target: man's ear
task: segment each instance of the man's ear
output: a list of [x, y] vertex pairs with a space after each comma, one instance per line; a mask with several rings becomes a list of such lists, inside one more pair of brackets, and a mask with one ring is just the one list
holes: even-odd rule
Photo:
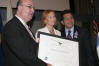
[[18, 8], [18, 10], [22, 10], [22, 6], [19, 5]]
[[63, 19], [61, 22], [62, 25], [64, 25]]

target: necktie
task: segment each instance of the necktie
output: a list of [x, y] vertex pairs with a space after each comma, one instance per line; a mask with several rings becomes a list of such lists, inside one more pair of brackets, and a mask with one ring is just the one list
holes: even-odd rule
[[35, 38], [34, 34], [33, 34], [31, 29], [29, 27], [29, 29], [32, 34], [33, 38]]
[[26, 24], [25, 26], [28, 32], [33, 39], [35, 39], [33, 36], [33, 35], [30, 29]]
[[68, 39], [72, 39], [71, 34], [70, 35], [71, 31], [68, 31], [68, 34], [66, 38]]

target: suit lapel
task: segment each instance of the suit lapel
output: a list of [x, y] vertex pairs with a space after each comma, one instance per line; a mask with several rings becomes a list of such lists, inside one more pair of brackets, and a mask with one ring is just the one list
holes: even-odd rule
[[31, 37], [24, 25], [23, 25], [17, 17], [14, 17], [14, 18], [18, 25], [18, 28], [22, 30], [21, 31], [25, 32], [23, 33], [25, 34], [31, 38]]
[[78, 42], [78, 34], [79, 36], [78, 32], [78, 28], [75, 26], [74, 27], [74, 31], [73, 36], [73, 40], [77, 40]]
[[[74, 26], [74, 27], [73, 40], [74, 40], [78, 41], [79, 35], [79, 30], [78, 32], [79, 28], [79, 27]], [[66, 38], [65, 28], [64, 27], [61, 31], [61, 36], [65, 38]]]
[[65, 38], [66, 38], [65, 28], [64, 27], [61, 31], [61, 36]]

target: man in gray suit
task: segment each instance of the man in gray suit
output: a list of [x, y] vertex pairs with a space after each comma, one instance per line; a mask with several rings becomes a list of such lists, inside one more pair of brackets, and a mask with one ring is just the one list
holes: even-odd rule
[[44, 62], [37, 57], [37, 51], [38, 45], [35, 41], [35, 39], [32, 34], [32, 33], [29, 29], [27, 23], [27, 22], [31, 20], [34, 13], [34, 5], [32, 0], [19, 0], [17, 4], [17, 9], [18, 9], [16, 14], [5, 26], [3, 30], [2, 41], [2, 45], [3, 49], [5, 66], [51, 66], [51, 65]]

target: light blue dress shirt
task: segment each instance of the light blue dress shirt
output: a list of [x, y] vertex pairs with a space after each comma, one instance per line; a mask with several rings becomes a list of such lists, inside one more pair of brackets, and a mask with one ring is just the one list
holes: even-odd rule
[[[74, 26], [70, 29], [71, 33], [70, 34], [73, 39], [74, 27]], [[65, 32], [66, 38], [68, 34], [68, 30], [65, 26]]]

